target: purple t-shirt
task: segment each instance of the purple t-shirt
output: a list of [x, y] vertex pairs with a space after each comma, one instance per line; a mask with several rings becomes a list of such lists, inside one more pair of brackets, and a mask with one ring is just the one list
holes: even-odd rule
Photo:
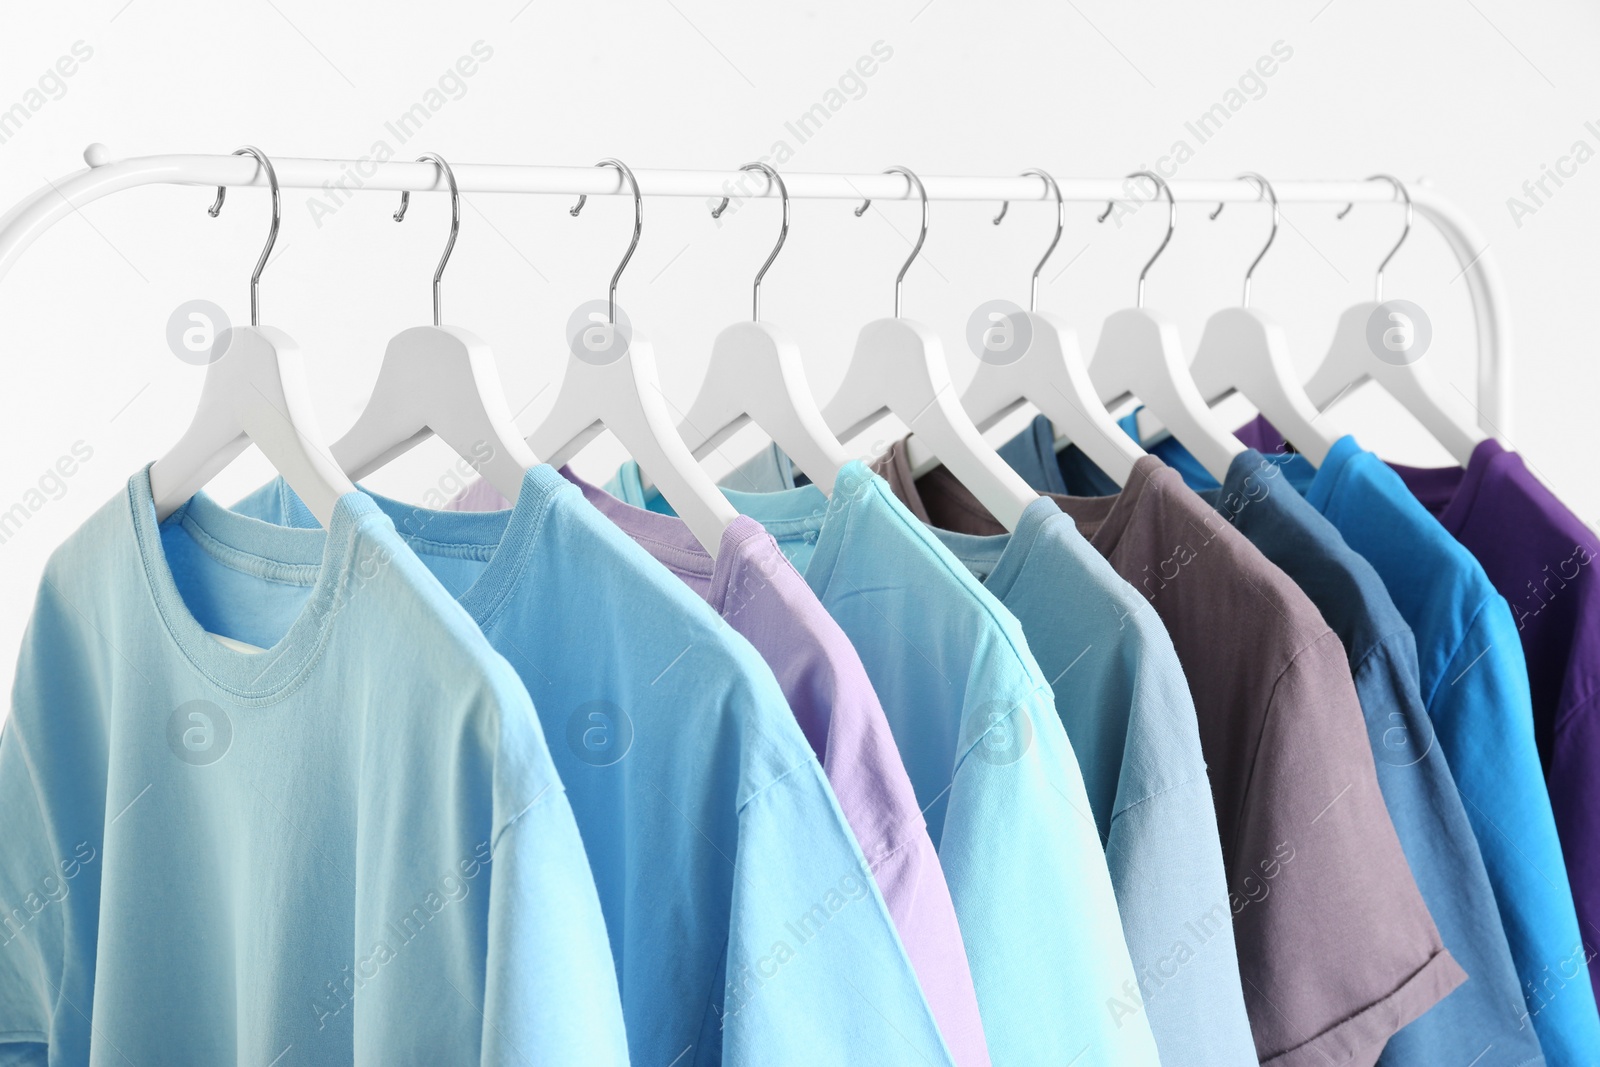
[[[1476, 446], [1466, 468], [1420, 469], [1390, 464], [1412, 492], [1477, 559], [1495, 588], [1509, 602], [1524, 650], [1533, 702], [1534, 730], [1579, 917], [1585, 932], [1600, 930], [1600, 779], [1600, 648], [1600, 582], [1594, 571], [1600, 556], [1600, 539], [1529, 471], [1521, 457], [1490, 438]], [[1590, 958], [1590, 974], [1600, 990], [1600, 958]]]
[[[822, 766], [876, 880], [945, 1041], [960, 1067], [982, 1067], [990, 1063], [969, 967], [948, 885], [884, 712], [853, 645], [760, 523], [741, 515], [725, 529], [718, 555], [714, 561], [680, 519], [628, 505], [563, 468], [561, 473], [579, 487], [596, 508], [695, 591], [758, 651], [771, 669]], [[488, 483], [479, 479], [448, 504], [451, 511], [503, 510], [509, 503]]]

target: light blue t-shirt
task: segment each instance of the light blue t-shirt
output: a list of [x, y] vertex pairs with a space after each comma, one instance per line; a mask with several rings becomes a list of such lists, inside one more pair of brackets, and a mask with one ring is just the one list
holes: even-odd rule
[[158, 526], [146, 469], [58, 549], [48, 564], [21, 651], [11, 713], [0, 746], [0, 1063], [94, 1064], [445, 1063], [628, 1063], [622, 1016], [599, 903], [570, 806], [521, 682], [364, 496], [341, 497], [327, 533], [279, 528], [231, 513], [200, 493]]
[[[516, 669], [534, 700], [583, 837], [609, 931], [634, 1065], [804, 1065], [855, 1062], [864, 1049], [890, 1063], [947, 1065], [951, 1062], [867, 863], [773, 675], [756, 651], [687, 586], [587, 502], [578, 488], [546, 464], [529, 470], [514, 509], [479, 513], [429, 510], [373, 496], [406, 541]], [[278, 480], [235, 505], [238, 510], [301, 526], [313, 521], [297, 498]]]
[[[1146, 1013], [1116, 1008], [1138, 1003], [1139, 994], [1094, 813], [1072, 747], [1056, 711], [1048, 680], [1030, 652], [1016, 618], [861, 463], [851, 462], [839, 472], [831, 499], [813, 486], [759, 496], [725, 490], [738, 511], [763, 523], [854, 644], [881, 699], [944, 867], [970, 962], [991, 1056], [996, 1064], [1138, 1067], [1159, 1062]], [[642, 490], [636, 465], [628, 464], [612, 490], [630, 503], [664, 511], [665, 501]]]
[[[1054, 692], [1055, 704], [1077, 756], [1105, 851], [1144, 1007], [1166, 1063], [1231, 1067], [1252, 1061], [1256, 1052], [1242, 993], [1216, 817], [1192, 699], [1170, 637], [1149, 602], [1119, 576], [1051, 499], [1041, 498], [1026, 509], [1012, 535], [980, 536], [933, 529], [934, 533], [1015, 615]], [[1138, 1005], [1129, 999], [1118, 1011]]]
[[[1589, 1067], [1600, 1062], [1600, 1022], [1585, 965], [1595, 933], [1586, 941], [1580, 930], [1535, 742], [1528, 677], [1520, 640], [1509, 608], [1476, 561], [1412, 495], [1395, 472], [1348, 436], [1337, 441], [1319, 469], [1295, 454], [1271, 455], [1286, 477], [1377, 571], [1400, 613], [1414, 632], [1419, 662], [1421, 694], [1478, 841], [1521, 982], [1527, 1011], [1549, 1065]], [[1164, 459], [1182, 446], [1171, 440], [1156, 447]]]

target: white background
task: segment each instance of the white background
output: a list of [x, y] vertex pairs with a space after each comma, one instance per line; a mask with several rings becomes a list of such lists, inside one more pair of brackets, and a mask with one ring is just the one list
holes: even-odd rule
[[[1600, 161], [1590, 161], [1518, 226], [1506, 202], [1581, 139], [1598, 151], [1600, 8], [1573, 0], [1177, 2], [813, 2], [778, 5], [680, 0], [574, 5], [508, 0], [476, 4], [173, 3], [168, 0], [97, 0], [14, 10], [0, 41], [0, 107], [44, 101], [0, 146], [0, 209], [81, 167], [84, 146], [104, 141], [114, 157], [260, 146], [270, 154], [356, 158], [382, 140], [400, 159], [435, 150], [450, 160], [584, 165], [613, 154], [638, 167], [732, 168], [786, 145], [785, 170], [862, 172], [902, 163], [927, 173], [1010, 173], [1041, 166], [1061, 176], [1115, 176], [1154, 162], [1182, 138], [1195, 150], [1180, 177], [1226, 177], [1251, 168], [1274, 178], [1426, 177], [1474, 219], [1508, 284], [1514, 332], [1515, 427], [1508, 440], [1586, 521], [1600, 517], [1600, 488], [1592, 474], [1600, 364], [1593, 344]], [[157, 187], [113, 195], [57, 225], [0, 284], [5, 386], [0, 391], [0, 512], [18, 502], [80, 440], [94, 455], [0, 550], [0, 666], [6, 686], [41, 568], [52, 548], [179, 436], [190, 417], [204, 371], [176, 360], [164, 341], [167, 318], [182, 301], [206, 297], [247, 322], [247, 279], [267, 227], [265, 192], [235, 190], [219, 220], [206, 217], [209, 189]], [[428, 284], [449, 220], [443, 195], [418, 195], [405, 225], [393, 224], [394, 194], [362, 193], [318, 219], [305, 191], [286, 190], [279, 253], [262, 280], [263, 322], [283, 328], [305, 348], [325, 430], [336, 437], [358, 412], [389, 336], [429, 319]], [[531, 428], [556, 395], [567, 313], [603, 288], [627, 241], [629, 203], [600, 197], [576, 220], [563, 198], [470, 195], [445, 287], [445, 317], [493, 345], [513, 408]], [[749, 280], [777, 233], [776, 202], [748, 203], [718, 227], [700, 200], [650, 199], [642, 243], [618, 294], [635, 323], [655, 341], [670, 401], [687, 408], [717, 330], [748, 312]], [[916, 206], [880, 203], [859, 220], [845, 201], [796, 202], [790, 240], [764, 286], [763, 312], [799, 339], [819, 398], [830, 396], [861, 323], [890, 313], [893, 278], [915, 234]], [[1401, 208], [1366, 204], [1338, 223], [1330, 206], [1287, 206], [1280, 239], [1257, 273], [1254, 304], [1284, 322], [1303, 368], [1314, 366], [1342, 308], [1370, 296], [1373, 270], [1400, 231]], [[1028, 274], [1050, 236], [1052, 209], [1022, 204], [996, 229], [994, 204], [936, 204], [924, 256], [907, 277], [904, 312], [944, 335], [958, 385], [975, 366], [961, 339], [968, 312], [986, 298], [1026, 299]], [[1266, 234], [1267, 209], [1239, 203], [1209, 223], [1210, 205], [1181, 205], [1176, 238], [1149, 277], [1149, 304], [1173, 317], [1192, 346], [1208, 313], [1237, 300], [1242, 271]], [[1039, 304], [1076, 324], [1089, 350], [1107, 313], [1131, 302], [1138, 268], [1160, 239], [1164, 210], [1097, 227], [1098, 205], [1074, 205]], [[1391, 267], [1386, 294], [1422, 304], [1435, 326], [1433, 363], [1469, 400], [1475, 398], [1472, 324], [1458, 266], [1438, 235], [1421, 222]], [[1446, 458], [1404, 414], [1369, 390], [1346, 399], [1344, 421], [1386, 458], [1428, 463]], [[1204, 145], [1186, 129], [1281, 40], [1293, 54]], [[453, 457], [433, 442], [371, 479], [375, 487], [413, 500], [451, 476]], [[826, 96], [877, 42], [893, 54], [803, 143], [787, 126]], [[478, 41], [493, 55], [444, 91], [422, 130], [403, 143], [384, 125], [419, 103]], [[211, 487], [231, 501], [270, 473], [252, 452]], [[27, 96], [77, 41], [93, 51], [70, 77]], [[579, 459], [581, 473], [604, 476], [620, 455], [602, 440]], [[715, 475], [760, 443], [747, 432], [710, 461]]]

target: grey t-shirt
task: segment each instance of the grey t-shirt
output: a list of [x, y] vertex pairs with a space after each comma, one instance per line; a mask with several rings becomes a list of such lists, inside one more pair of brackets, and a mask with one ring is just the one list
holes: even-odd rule
[[[1117, 572], [1151, 602], [1169, 631], [1194, 697], [1228, 879], [1240, 970], [1258, 1056], [1275, 1067], [1324, 1067], [1328, 1062], [1371, 1067], [1389, 1037], [1467, 979], [1444, 946], [1409, 869], [1381, 794], [1344, 647], [1300, 589], [1158, 459], [1140, 459], [1121, 494], [1102, 498], [1052, 497]], [[876, 466], [911, 510], [933, 525], [975, 535], [1003, 531], [966, 489], [941, 467], [913, 484], [902, 446], [897, 446]]]

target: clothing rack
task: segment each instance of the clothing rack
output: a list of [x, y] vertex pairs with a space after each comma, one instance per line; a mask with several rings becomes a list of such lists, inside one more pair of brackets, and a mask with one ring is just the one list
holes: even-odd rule
[[[50, 183], [0, 216], [0, 280], [10, 270], [23, 251], [55, 223], [102, 197], [131, 188], [157, 184], [243, 187], [268, 185], [259, 164], [249, 156], [204, 154], [160, 155], [114, 160], [104, 145], [93, 144], [83, 153], [89, 167]], [[1415, 210], [1442, 234], [1461, 266], [1473, 308], [1477, 337], [1477, 411], [1480, 427], [1504, 439], [1511, 433], [1510, 325], [1503, 285], [1487, 245], [1470, 220], [1424, 180], [1408, 187]], [[272, 157], [280, 188], [442, 192], [446, 187], [437, 165], [427, 162]], [[632, 193], [616, 168], [461, 163], [451, 165], [461, 192], [612, 195]], [[643, 196], [776, 197], [764, 179], [744, 171], [640, 169], [633, 171]], [[835, 174], [793, 172], [782, 175], [791, 199], [914, 199], [911, 183], [897, 173]], [[1045, 200], [1051, 195], [1039, 178], [919, 175], [930, 200], [960, 201]], [[1395, 191], [1387, 184], [1368, 181], [1274, 180], [1279, 203], [1374, 203], [1395, 201]], [[1176, 202], [1255, 202], [1261, 191], [1248, 180], [1181, 180], [1168, 183]], [[1062, 198], [1077, 202], [1130, 201], [1130, 186], [1121, 178], [1059, 178]]]

